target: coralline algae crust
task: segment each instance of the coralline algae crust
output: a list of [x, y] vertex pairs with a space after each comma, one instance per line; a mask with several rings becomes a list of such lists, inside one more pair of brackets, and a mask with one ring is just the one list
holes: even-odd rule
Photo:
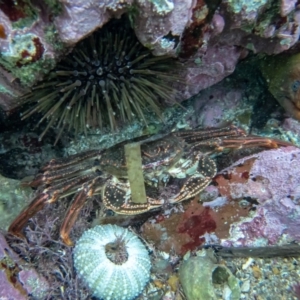
[[174, 5], [173, 1], [163, 0], [150, 0], [150, 2], [154, 4], [154, 5], [153, 9], [160, 15], [162, 15], [166, 14], [170, 12], [174, 9]]
[[269, 1], [265, 0], [228, 0], [228, 2], [231, 8], [234, 13], [240, 13], [243, 9], [246, 13], [255, 12], [263, 7]]

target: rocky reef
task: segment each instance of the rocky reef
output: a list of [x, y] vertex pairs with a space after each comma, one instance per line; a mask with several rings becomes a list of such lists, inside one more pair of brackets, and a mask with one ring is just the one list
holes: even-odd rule
[[179, 269], [179, 276], [185, 295], [188, 300], [198, 299], [199, 300], [213, 300], [217, 297], [214, 291], [213, 282], [221, 283], [223, 281], [227, 282], [230, 291], [229, 296], [230, 300], [240, 300], [241, 294], [238, 280], [234, 277], [228, 268], [217, 263], [216, 259], [213, 255], [212, 251], [207, 251], [203, 250], [202, 252], [197, 252], [195, 257], [191, 257], [189, 252], [184, 258]]
[[[247, 299], [266, 297], [276, 289], [279, 299], [295, 299], [299, 286], [299, 258], [263, 258], [253, 257], [222, 259], [219, 249], [244, 249], [264, 247], [297, 246], [300, 241], [300, 150], [299, 95], [300, 81], [299, 64], [300, 6], [297, 0], [263, 1], [230, 0], [214, 1], [195, 0], [125, 0], [91, 1], [75, 0], [19, 1], [5, 0], [0, 2], [0, 180], [2, 186], [0, 198], [0, 297], [20, 299], [64, 299], [117, 298], [178, 300], [186, 299]], [[93, 149], [102, 150], [122, 141], [154, 133], [162, 135], [175, 131], [204, 127], [222, 127], [232, 123], [250, 134], [291, 142], [294, 146], [271, 149], [241, 149], [228, 153], [217, 153], [212, 158], [216, 163], [218, 172], [210, 184], [195, 198], [175, 204], [167, 203], [171, 190], [164, 189], [166, 202], [161, 208], [135, 216], [118, 215], [104, 207], [100, 194], [89, 196], [70, 234], [77, 247], [68, 247], [59, 240], [59, 227], [72, 198], [67, 195], [55, 203], [51, 203], [29, 220], [24, 232], [25, 239], [9, 235], [6, 230], [18, 212], [41, 190], [49, 192], [47, 183], [35, 190], [21, 187], [35, 176], [46, 162], [59, 158], [63, 161], [70, 155]], [[92, 277], [95, 259], [90, 263], [87, 249], [98, 248], [100, 242], [84, 239], [98, 228], [104, 228], [95, 234], [110, 239], [102, 248], [101, 264], [110, 272], [98, 274], [100, 279], [107, 278], [119, 293], [111, 295], [110, 286], [101, 285], [98, 292], [94, 287], [97, 280]], [[106, 49], [106, 42], [111, 36], [108, 29], [117, 20], [122, 24], [124, 17], [133, 36], [119, 35]], [[105, 64], [105, 80], [91, 73], [102, 73], [95, 51], [112, 61]], [[145, 261], [127, 266], [130, 251], [144, 253]], [[72, 109], [65, 101], [81, 100], [70, 120], [66, 118]], [[101, 35], [105, 29], [109, 38], [94, 45], [92, 36]], [[142, 76], [138, 78], [124, 50], [131, 55]], [[119, 123], [117, 127], [98, 128], [102, 120], [106, 123]], [[70, 65], [79, 69], [84, 77], [80, 82]], [[155, 64], [155, 75], [148, 69], [149, 57]], [[143, 85], [133, 85], [131, 80], [142, 80]], [[199, 278], [203, 278], [207, 289], [200, 287]], [[96, 108], [99, 94], [104, 105]], [[165, 73], [164, 59], [168, 61], [169, 73]], [[96, 115], [100, 122], [91, 126]], [[98, 90], [91, 88], [95, 83], [101, 86]], [[181, 179], [177, 178], [172, 185], [180, 184]], [[30, 95], [41, 92], [31, 101]], [[133, 88], [137, 96], [131, 101]], [[79, 125], [83, 134], [75, 131]]]
[[45, 299], [47, 292], [49, 289], [49, 285], [47, 281], [44, 277], [37, 273], [35, 269], [26, 265], [25, 261], [23, 261], [18, 256], [9, 246], [6, 241], [4, 236], [0, 233], [0, 259], [1, 263], [0, 272], [0, 297], [4, 299], [8, 297], [18, 300], [23, 300], [28, 299], [26, 295], [30, 294], [37, 299]]
[[16, 105], [15, 97], [19, 95], [18, 90], [23, 87], [16, 82], [21, 82], [23, 86], [31, 86], [42, 78], [49, 70], [53, 68], [63, 55], [71, 50], [75, 44], [106, 24], [113, 18], [119, 18], [123, 13], [127, 13], [138, 40], [156, 56], [165, 55], [181, 58], [185, 65], [186, 71], [182, 76], [187, 84], [181, 87], [183, 100], [218, 82], [232, 73], [239, 60], [245, 57], [249, 53], [277, 54], [287, 50], [296, 44], [299, 36], [299, 11], [296, 1], [282, 1], [279, 8], [271, 1], [231, 1], [213, 2], [207, 5], [203, 0], [193, 1], [127, 1], [115, 0], [99, 5], [98, 1], [89, 1], [88, 5], [83, 1], [47, 1], [43, 4], [32, 1], [20, 1], [16, 2], [8, 0], [0, 4], [1, 27], [0, 48], [0, 64], [6, 71], [1, 73], [1, 107], [8, 111]]

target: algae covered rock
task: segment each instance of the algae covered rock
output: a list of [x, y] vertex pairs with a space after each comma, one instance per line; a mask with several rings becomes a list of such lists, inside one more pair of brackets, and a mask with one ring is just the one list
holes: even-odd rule
[[223, 283], [227, 285], [231, 291], [230, 298], [232, 300], [240, 300], [240, 292], [239, 281], [233, 275], [227, 267], [222, 265], [217, 264], [216, 260], [213, 256], [212, 251], [204, 250], [197, 253], [197, 256], [192, 257], [189, 254], [185, 256], [184, 260], [181, 265], [179, 271], [179, 278], [185, 295], [188, 300], [213, 300], [217, 298], [215, 292], [214, 283], [222, 284]]
[[21, 211], [28, 203], [29, 196], [31, 193], [31, 188], [27, 187], [22, 187], [19, 180], [10, 179], [0, 175], [0, 188], [1, 186], [0, 193], [0, 229], [7, 230], [10, 224], [13, 220]]

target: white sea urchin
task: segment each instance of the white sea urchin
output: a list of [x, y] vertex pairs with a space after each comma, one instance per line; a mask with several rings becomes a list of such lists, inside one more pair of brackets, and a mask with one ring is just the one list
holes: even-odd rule
[[149, 280], [151, 264], [147, 249], [136, 235], [127, 229], [114, 225], [103, 225], [92, 228], [86, 231], [77, 242], [74, 251], [74, 264], [77, 272], [93, 293], [95, 297], [107, 300], [111, 299], [118, 300], [128, 300], [133, 299], [140, 294]]

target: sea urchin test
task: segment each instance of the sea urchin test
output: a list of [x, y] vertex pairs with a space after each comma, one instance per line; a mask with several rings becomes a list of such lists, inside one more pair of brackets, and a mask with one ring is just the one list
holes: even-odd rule
[[87, 285], [95, 297], [106, 300], [128, 300], [136, 298], [143, 290], [150, 278], [150, 272], [151, 264], [147, 249], [137, 236], [127, 229], [114, 225], [103, 225], [92, 228], [86, 231], [77, 242], [74, 251], [74, 263], [76, 270], [79, 275]]

